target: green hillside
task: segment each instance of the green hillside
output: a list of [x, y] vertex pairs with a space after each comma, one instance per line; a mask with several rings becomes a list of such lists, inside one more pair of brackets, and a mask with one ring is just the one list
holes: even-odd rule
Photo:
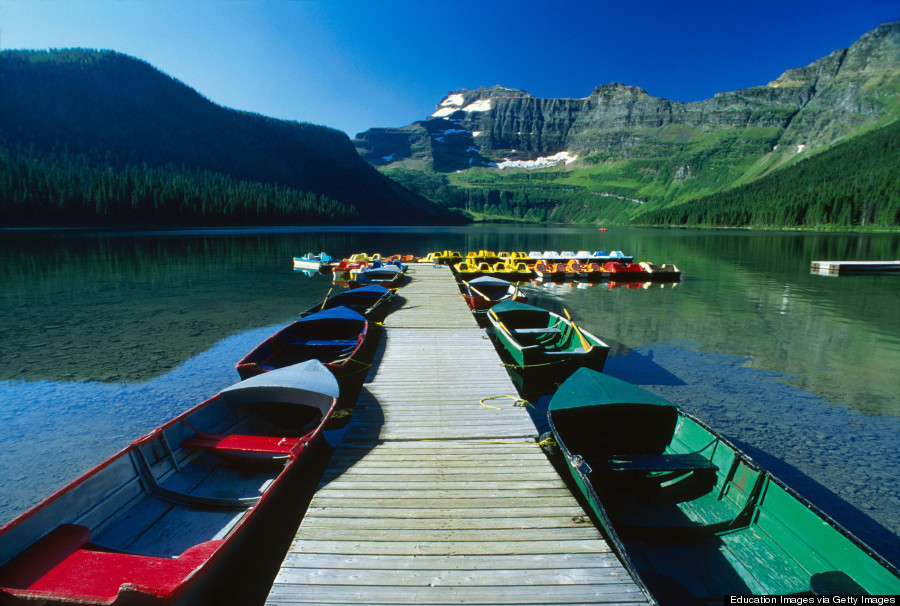
[[709, 195], [693, 201], [642, 214], [635, 221], [650, 224], [725, 226], [803, 227], [900, 227], [900, 120], [885, 127], [842, 143], [828, 150], [746, 185]]
[[[862, 226], [899, 227], [900, 181], [895, 177], [900, 169], [900, 120], [853, 138], [809, 157], [777, 163], [756, 153], [746, 154], [742, 150], [767, 146], [764, 131], [756, 138], [719, 137], [679, 143], [668, 155], [660, 153], [654, 158], [634, 158], [563, 170], [554, 167], [541, 170], [472, 168], [465, 172], [445, 174], [404, 168], [384, 168], [386, 175], [442, 205], [463, 210], [476, 220], [579, 223], [711, 225], [716, 226], [815, 226], [850, 227]], [[678, 165], [693, 167], [679, 179], [672, 176]], [[769, 164], [767, 175], [758, 178], [763, 161]]]
[[[319, 223], [324, 222], [423, 223], [460, 221], [458, 216], [389, 180], [360, 159], [348, 137], [340, 131], [317, 125], [279, 120], [217, 106], [193, 90], [141, 61], [115, 52], [74, 49], [54, 51], [7, 51], [0, 53], [0, 211], [0, 223], [7, 225], [39, 224], [48, 225], [146, 223], [167, 224]], [[382, 211], [387, 206], [394, 211], [390, 216]]]
[[[896, 158], [879, 158], [880, 146], [862, 142], [873, 136], [877, 141], [893, 132], [875, 134], [900, 119], [900, 21], [873, 28], [847, 49], [839, 49], [806, 66], [789, 69], [767, 84], [718, 93], [711, 98], [687, 103], [655, 97], [639, 87], [616, 83], [602, 84], [584, 98], [539, 98], [523, 90], [499, 85], [450, 91], [429, 117], [403, 128], [377, 128], [358, 134], [353, 142], [361, 156], [389, 176], [445, 206], [462, 209], [478, 220], [634, 223], [648, 223], [668, 217], [667, 208], [688, 223], [698, 220], [689, 208], [702, 209], [708, 197], [713, 205], [736, 199], [731, 192], [770, 176], [784, 174], [766, 201], [746, 198], [747, 207], [710, 220], [711, 224], [738, 224], [744, 216], [761, 225], [788, 225], [895, 226], [886, 174], [900, 171]], [[828, 186], [816, 191], [823, 180], [811, 181], [804, 192], [793, 192], [793, 167], [817, 159], [817, 171], [839, 180], [864, 179], [886, 185], [872, 192], [865, 186]], [[862, 150], [850, 161], [842, 155], [827, 154], [833, 147], [852, 141]]]

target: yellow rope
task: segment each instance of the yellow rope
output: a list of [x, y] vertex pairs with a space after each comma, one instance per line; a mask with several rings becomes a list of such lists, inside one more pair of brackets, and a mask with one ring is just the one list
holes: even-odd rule
[[567, 359], [561, 359], [563, 360], [558, 360], [544, 363], [524, 365], [520, 365], [513, 363], [506, 363], [500, 362], [500, 366], [515, 368], [530, 368], [554, 365], [568, 363], [572, 361]]
[[363, 365], [368, 368], [373, 364], [364, 362], [351, 356], [351, 357], [335, 360], [330, 363], [335, 364], [340, 364], [346, 362], [352, 362]]
[[345, 362], [351, 362], [357, 364], [361, 366], [359, 369], [349, 372], [344, 376], [351, 376], [363, 372], [367, 371], [372, 367], [372, 363], [367, 363], [352, 357], [338, 360], [331, 362], [333, 364], [341, 364]]
[[553, 435], [549, 436], [545, 439], [539, 442], [538, 441], [538, 445], [544, 447], [542, 446], [549, 445], [555, 447], [557, 446], [557, 444], [553, 436], [551, 436]]
[[529, 403], [523, 399], [510, 395], [497, 395], [493, 396], [489, 396], [482, 398], [479, 403], [483, 406], [497, 410], [504, 410], [500, 407], [492, 406], [484, 403], [486, 400], [490, 400], [502, 398], [509, 398], [515, 400], [513, 406], [525, 406]]

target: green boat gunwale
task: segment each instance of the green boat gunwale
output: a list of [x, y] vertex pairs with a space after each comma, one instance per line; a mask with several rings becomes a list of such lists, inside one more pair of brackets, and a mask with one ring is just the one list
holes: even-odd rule
[[[578, 365], [588, 365], [598, 370], [602, 370], [610, 347], [602, 339], [580, 328], [576, 329], [573, 323], [555, 312], [516, 301], [505, 301], [492, 307], [487, 314], [495, 335], [517, 365], [524, 368], [537, 365], [560, 365], [570, 367], [571, 363]], [[512, 317], [517, 320], [513, 327], [506, 324]], [[582, 339], [590, 345], [586, 350], [583, 346]], [[528, 326], [518, 326], [519, 321]]]
[[[826, 584], [837, 579], [838, 586], [829, 586], [844, 593], [860, 593], [874, 589], [876, 593], [900, 593], [900, 571], [873, 549], [781, 480], [704, 422], [660, 397], [619, 380], [586, 369], [577, 372], [584, 378], [587, 371], [604, 378], [598, 392], [609, 385], [614, 388], [612, 394], [604, 392], [600, 397], [611, 398], [632, 395], [644, 399], [631, 403], [622, 400], [617, 406], [630, 407], [637, 405], [665, 407], [673, 422], [667, 443], [661, 447], [661, 434], [638, 446], [638, 453], [600, 453], [608, 461], [620, 461], [619, 470], [591, 469], [592, 453], [584, 449], [584, 436], [571, 436], [573, 444], [567, 444], [565, 411], [576, 411], [617, 405], [613, 402], [597, 402], [588, 395], [569, 405], [557, 400], [557, 405], [551, 400], [547, 414], [550, 428], [568, 468], [610, 543], [636, 581], [646, 587], [644, 576], [652, 581], [654, 572], [642, 570], [626, 545], [628, 539], [640, 540], [649, 536], [643, 532], [656, 530], [661, 535], [654, 538], [673, 540], [676, 544], [688, 537], [702, 537], [706, 540], [752, 533], [779, 550], [785, 562], [789, 562], [794, 571], [810, 575], [799, 593], [812, 592], [823, 577]], [[614, 497], [599, 498], [597, 482], [602, 492], [602, 478], [627, 477], [628, 461], [635, 454], [651, 460], [674, 454], [671, 447], [678, 440], [677, 431], [685, 422], [708, 434], [712, 441], [698, 451], [708, 451], [709, 463], [714, 461], [716, 449], [725, 448], [725, 460], [732, 456], [729, 470], [715, 469], [715, 482], [704, 495], [719, 491], [717, 500], [721, 500], [739, 470], [754, 476], [753, 486], [745, 490], [746, 502], [728, 505], [736, 514], [732, 520], [720, 520], [708, 525], [688, 519], [695, 523], [669, 528], [664, 525], [631, 528], [610, 513], [615, 511]], [[575, 389], [561, 387], [557, 393], [562, 399], [576, 396], [579, 379], [574, 379]], [[762, 585], [770, 580], [741, 576], [741, 583]], [[624, 444], [631, 438], [627, 431], [614, 437]], [[630, 430], [639, 434], [651, 424], [645, 423]], [[810, 532], [823, 533], [820, 539], [810, 542]], [[573, 452], [575, 443], [580, 437], [582, 452]], [[778, 572], [786, 579], [792, 572], [786, 569]], [[798, 549], [808, 550], [808, 557], [802, 557]], [[855, 578], [843, 571], [849, 570], [862, 578]], [[739, 544], [722, 542], [727, 549]], [[687, 472], [687, 466], [669, 470]], [[791, 578], [796, 589], [800, 577]], [[579, 428], [591, 424], [578, 420]], [[614, 392], [625, 385], [622, 395]], [[739, 587], [732, 593], [741, 593], [745, 588]], [[823, 544], [834, 549], [823, 550]]]

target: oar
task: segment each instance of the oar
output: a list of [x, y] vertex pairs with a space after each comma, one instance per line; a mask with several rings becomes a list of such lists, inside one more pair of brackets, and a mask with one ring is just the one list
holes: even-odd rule
[[515, 301], [517, 296], [519, 286], [519, 282], [516, 282], [515, 287], [514, 294], [513, 292], [512, 300]]
[[320, 311], [324, 310], [326, 304], [331, 292], [332, 292], [333, 288], [333, 285], [329, 290], [324, 300], [320, 309]]
[[513, 337], [511, 332], [503, 323], [493, 309], [488, 309], [489, 312], [497, 322], [497, 323], [502, 330], [512, 337]]
[[490, 301], [491, 299], [482, 293], [473, 286], [472, 286], [470, 282], [466, 282], [467, 287], [469, 288], [477, 294], [481, 296], [486, 300]]
[[579, 338], [583, 348], [587, 351], [591, 348], [591, 346], [582, 334], [581, 332], [572, 319], [567, 309], [563, 308], [564, 313], [569, 320], [574, 330]]

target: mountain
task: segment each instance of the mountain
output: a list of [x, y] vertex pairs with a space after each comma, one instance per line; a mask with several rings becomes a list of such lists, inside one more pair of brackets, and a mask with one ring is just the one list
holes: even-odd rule
[[[374, 128], [357, 135], [354, 143], [361, 157], [393, 177], [427, 194], [443, 187], [445, 205], [459, 204], [473, 212], [490, 205], [487, 198], [506, 200], [514, 218], [533, 210], [532, 199], [543, 209], [535, 217], [567, 221], [575, 218], [558, 214], [552, 200], [560, 193], [562, 202], [577, 200], [596, 208], [594, 220], [621, 220], [746, 183], [827, 149], [845, 139], [883, 127], [900, 117], [900, 26], [899, 22], [882, 25], [862, 37], [848, 49], [838, 50], [806, 67], [791, 69], [764, 86], [720, 93], [707, 100], [685, 103], [655, 97], [638, 87], [615, 83], [601, 85], [583, 99], [539, 99], [520, 89], [498, 86], [449, 92], [429, 117], [402, 128]], [[413, 169], [432, 174], [429, 178], [411, 173]], [[525, 200], [526, 207], [517, 210], [517, 201]]]
[[[360, 159], [348, 137], [340, 131], [316, 125], [278, 120], [217, 106], [188, 87], [142, 61], [116, 52], [74, 49], [54, 51], [3, 51], [0, 55], [0, 139], [7, 168], [38, 159], [36, 169], [50, 182], [73, 178], [71, 166], [80, 166], [76, 182], [97, 181], [99, 172], [112, 171], [125, 181], [140, 180], [146, 186], [151, 206], [159, 203], [159, 194], [186, 181], [212, 183], [243, 205], [280, 205], [279, 222], [340, 215], [349, 221], [383, 223], [427, 223], [459, 220], [455, 215], [391, 181]], [[216, 221], [223, 222], [254, 215], [249, 211], [236, 214], [233, 208]], [[292, 213], [301, 200], [310, 202], [312, 215]], [[161, 175], [152, 184], [143, 182], [155, 170]], [[17, 200], [20, 210], [26, 209], [33, 200]], [[42, 221], [57, 222], [63, 217], [45, 215]], [[315, 206], [328, 206], [327, 212], [316, 215]], [[136, 217], [118, 213], [126, 223]], [[179, 219], [162, 216], [161, 222]], [[284, 199], [297, 200], [285, 206]]]
[[900, 163], [900, 120], [886, 126], [843, 141], [818, 154], [813, 155], [783, 170], [778, 170], [749, 183], [708, 195], [690, 202], [648, 212], [640, 216], [639, 222], [654, 225], [710, 225], [849, 226], [874, 226], [879, 228], [900, 226], [900, 181], [896, 178]]

